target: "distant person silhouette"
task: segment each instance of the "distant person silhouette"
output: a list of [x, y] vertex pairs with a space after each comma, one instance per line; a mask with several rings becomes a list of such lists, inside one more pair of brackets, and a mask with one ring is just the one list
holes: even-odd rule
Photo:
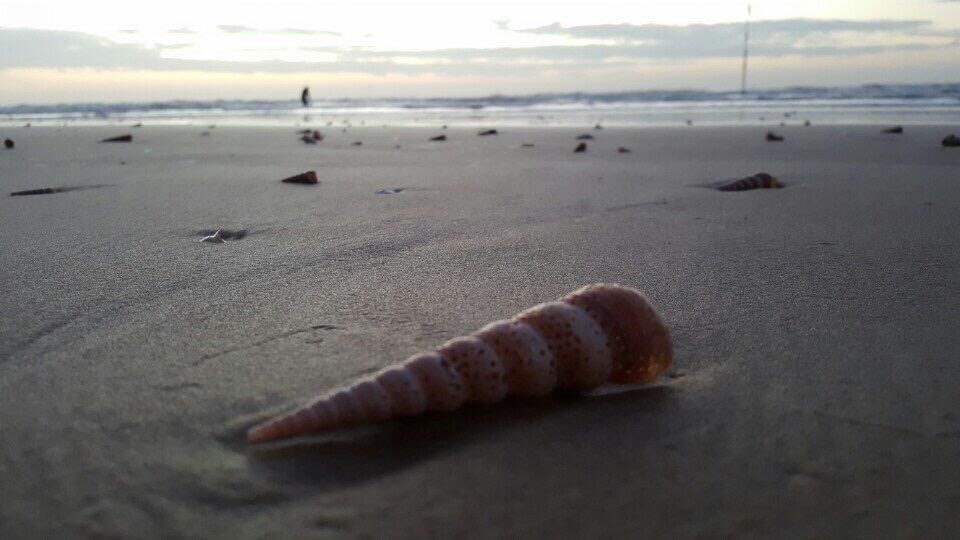
[[304, 107], [308, 107], [310, 103], [311, 98], [310, 97], [310, 92], [309, 87], [304, 87], [304, 88], [301, 94], [301, 101]]

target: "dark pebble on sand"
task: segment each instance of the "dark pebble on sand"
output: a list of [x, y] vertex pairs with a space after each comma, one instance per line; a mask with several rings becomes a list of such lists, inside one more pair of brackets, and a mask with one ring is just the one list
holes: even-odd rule
[[946, 136], [942, 141], [942, 145], [945, 147], [960, 147], [960, 138], [953, 134]]
[[523, 143], [522, 142], [521, 147], [527, 148], [531, 148], [535, 146], [533, 143]]
[[587, 144], [585, 142], [581, 142], [575, 149], [574, 152], [579, 153], [586, 152], [587, 148]]
[[576, 137], [576, 140], [592, 140], [593, 136], [589, 134], [583, 134]]
[[121, 135], [100, 140], [101, 143], [111, 143], [128, 142], [132, 142], [132, 135], [128, 134], [123, 134], [125, 135]]
[[894, 127], [888, 128], [883, 130], [882, 132], [886, 134], [901, 134], [904, 132], [904, 128], [901, 126], [896, 126]]
[[498, 131], [495, 129], [487, 129], [489, 130], [485, 130], [478, 132], [478, 136], [485, 136], [498, 135]]
[[440, 135], [438, 136], [437, 136], [430, 138], [430, 141], [446, 141], [447, 139], [446, 135]]
[[617, 149], [618, 153], [631, 153], [631, 150], [628, 148], [624, 147], [620, 147]]
[[362, 141], [356, 141], [352, 143], [352, 146], [360, 146], [362, 145]]
[[783, 136], [781, 136], [773, 132], [767, 132], [766, 136], [766, 140], [769, 142], [780, 142], [784, 140]]
[[4, 140], [4, 147], [7, 149], [13, 149], [15, 146], [14, 140], [8, 138]]

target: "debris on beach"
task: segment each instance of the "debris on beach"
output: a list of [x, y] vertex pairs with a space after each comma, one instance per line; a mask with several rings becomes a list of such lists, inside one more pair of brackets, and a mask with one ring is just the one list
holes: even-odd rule
[[811, 121], [808, 119], [807, 121], [806, 119], [803, 125], [806, 127], [810, 127], [811, 125]]
[[628, 148], [624, 147], [620, 146], [622, 147], [618, 147], [617, 152], [620, 153], [631, 153], [631, 150]]
[[318, 184], [319, 182], [318, 178], [315, 171], [309, 171], [290, 177], [280, 180], [284, 183], [309, 184]]
[[599, 123], [597, 123], [594, 127], [595, 130], [601, 130], [603, 129], [601, 124]]
[[445, 135], [438, 135], [440, 136], [436, 136], [429, 139], [431, 141], [445, 141], [447, 140], [447, 136]]
[[958, 137], [954, 134], [950, 134], [942, 140], [942, 145], [945, 147], [960, 147], [960, 137]]
[[140, 122], [134, 124], [130, 127], [135, 128], [142, 128], [143, 126], [144, 125]]
[[7, 149], [14, 149], [15, 145], [14, 140], [8, 138], [4, 140], [4, 147]]
[[352, 143], [352, 146], [360, 146], [362, 145], [362, 141], [356, 141]]
[[212, 134], [208, 131], [202, 131], [200, 134], [201, 137], [206, 137], [211, 135]]
[[882, 130], [882, 133], [887, 134], [900, 134], [904, 133], [904, 128], [901, 126], [896, 126], [894, 127], [893, 127]]
[[221, 230], [217, 230], [213, 235], [203, 237], [198, 241], [201, 243], [225, 243]]
[[536, 146], [532, 143], [523, 143], [522, 142], [521, 147], [528, 148], [532, 148]]
[[252, 427], [247, 434], [248, 443], [259, 443], [324, 432], [434, 411], [453, 411], [468, 403], [495, 404], [513, 396], [526, 397], [544, 396], [556, 390], [571, 392], [590, 390], [605, 384], [636, 384], [652, 382], [668, 369], [674, 354], [669, 331], [655, 310], [638, 290], [614, 284], [597, 284], [582, 288], [556, 301], [537, 305], [508, 320], [494, 322], [467, 336], [448, 341], [435, 351], [414, 355], [399, 364], [344, 387], [327, 392], [322, 397], [299, 409]]
[[59, 189], [47, 188], [41, 188], [39, 189], [35, 189], [12, 192], [11, 191], [10, 196], [23, 196], [36, 195], [51, 194], [63, 191]]
[[132, 134], [125, 134], [117, 136], [106, 138], [99, 141], [102, 143], [113, 143], [128, 142], [132, 142]]
[[576, 140], [593, 140], [593, 136], [589, 134], [583, 134], [576, 137]]
[[448, 129], [448, 126], [447, 125], [443, 125], [442, 124], [441, 129], [444, 130]]
[[300, 140], [308, 144], [314, 144], [323, 141], [325, 137], [322, 133], [317, 130], [303, 129], [298, 131], [299, 134], [301, 134]]
[[715, 188], [720, 191], [742, 191], [755, 189], [772, 188], [779, 188], [783, 186], [776, 178], [769, 174], [761, 172], [748, 177], [721, 184]]
[[478, 132], [478, 136], [485, 136], [498, 135], [498, 131], [495, 129], [487, 129], [489, 130], [485, 130]]
[[688, 126], [692, 126], [693, 124], [693, 120], [691, 119], [687, 119], [686, 121], [686, 125]]
[[396, 194], [400, 193], [406, 189], [402, 187], [395, 188], [383, 188], [376, 190], [375, 194]]
[[11, 192], [9, 196], [23, 196], [38, 195], [53, 194], [79, 190], [100, 188], [106, 186], [102, 184], [93, 184], [95, 185], [77, 186], [67, 186], [55, 188], [42, 188]]
[[222, 240], [241, 240], [246, 237], [250, 232], [246, 229], [239, 229], [235, 230], [227, 229], [205, 229], [196, 232], [195, 234], [207, 237], [215, 236], [219, 235]]
[[585, 142], [581, 142], [575, 149], [574, 151], [575, 153], [579, 153], [586, 152], [587, 148], [587, 144]]
[[769, 142], [779, 142], [784, 141], [784, 137], [773, 132], [767, 132], [766, 136], [766, 140]]

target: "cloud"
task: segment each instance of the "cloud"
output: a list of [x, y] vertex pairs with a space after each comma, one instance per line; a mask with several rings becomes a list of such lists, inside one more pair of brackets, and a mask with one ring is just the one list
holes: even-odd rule
[[153, 62], [157, 55], [140, 45], [122, 44], [80, 32], [27, 29], [16, 29], [2, 28], [0, 32], [0, 49], [5, 51], [0, 60], [0, 68], [18, 68], [47, 67], [67, 68], [76, 67], [134, 67]]
[[197, 46], [195, 44], [187, 43], [177, 43], [173, 44], [158, 44], [154, 47], [159, 50], [177, 50], [189, 48]]
[[[391, 74], [501, 75], [522, 73], [559, 72], [583, 73], [587, 70], [620, 66], [629, 68], [648, 61], [729, 58], [741, 55], [743, 25], [734, 23], [680, 26], [615, 24], [565, 27], [559, 24], [523, 29], [512, 29], [502, 21], [503, 30], [564, 39], [565, 43], [528, 47], [468, 48], [404, 51], [342, 46], [300, 47], [285, 51], [256, 50], [289, 58], [305, 52], [318, 53], [334, 61], [289, 61], [277, 60], [235, 61], [170, 58], [164, 53], [188, 46], [183, 43], [153, 46], [119, 43], [81, 32], [0, 28], [0, 68], [84, 68], [183, 71], [293, 73], [297, 72]], [[943, 49], [958, 44], [957, 31], [935, 31], [927, 21], [863, 21], [790, 19], [754, 22], [751, 28], [752, 56], [835, 57], [929, 49]], [[245, 26], [222, 25], [219, 30], [231, 33], [265, 32]], [[296, 33], [302, 30], [288, 28], [266, 32]], [[301, 32], [326, 33], [320, 29]], [[193, 32], [185, 28], [172, 33]]]
[[[871, 53], [893, 50], [908, 50], [950, 44], [950, 35], [933, 30], [929, 21], [913, 20], [883, 20], [867, 21], [803, 19], [758, 20], [750, 24], [751, 52], [754, 56], [773, 56], [796, 55], [812, 56]], [[737, 56], [742, 53], [744, 30], [744, 23], [729, 23], [681, 25], [660, 25], [606, 24], [565, 27], [557, 23], [536, 28], [514, 29], [500, 20], [497, 27], [517, 33], [563, 37], [578, 41], [616, 46], [628, 55], [640, 55], [657, 58], [724, 57]]]
[[258, 31], [254, 28], [250, 27], [241, 25], [218, 25], [217, 28], [221, 31], [227, 33], [254, 33]]
[[317, 30], [297, 28], [285, 28], [278, 30], [272, 31], [269, 33], [284, 34], [318, 35], [341, 36], [341, 34], [337, 32], [322, 30]]
[[235, 34], [242, 33], [282, 34], [317, 35], [340, 36], [340, 33], [324, 30], [320, 30], [297, 28], [286, 28], [275, 30], [263, 30], [247, 26], [239, 25], [220, 25], [216, 27], [222, 32]]

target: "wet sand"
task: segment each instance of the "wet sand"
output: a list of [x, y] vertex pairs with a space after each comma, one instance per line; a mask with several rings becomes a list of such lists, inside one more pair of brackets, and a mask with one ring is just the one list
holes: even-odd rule
[[[765, 128], [499, 129], [498, 136], [476, 137], [476, 131], [363, 127], [331, 131], [320, 145], [302, 145], [294, 129], [204, 128], [143, 127], [129, 144], [96, 144], [126, 128], [3, 128], [17, 148], [0, 152], [0, 284], [0, 486], [0, 536], [250, 537], [467, 535], [471, 537], [534, 536], [952, 536], [960, 533], [960, 363], [960, 234], [960, 151], [938, 145], [950, 129], [910, 126], [904, 135], [882, 135], [876, 126], [778, 127], [785, 142], [765, 143]], [[669, 376], [646, 388], [585, 398], [557, 397], [433, 416], [257, 449], [242, 442], [246, 427], [326, 390], [519, 310], [597, 281], [618, 281], [643, 289], [670, 327], [677, 354]], [[722, 193], [702, 186], [766, 171], [788, 184], [784, 189]], [[10, 198], [11, 191], [94, 185], [98, 188]], [[281, 184], [280, 179], [315, 168], [319, 186]], [[236, 234], [224, 244], [199, 244], [198, 239], [221, 227]], [[574, 154], [577, 134], [592, 132], [586, 153]], [[448, 142], [427, 141], [444, 132]]]

